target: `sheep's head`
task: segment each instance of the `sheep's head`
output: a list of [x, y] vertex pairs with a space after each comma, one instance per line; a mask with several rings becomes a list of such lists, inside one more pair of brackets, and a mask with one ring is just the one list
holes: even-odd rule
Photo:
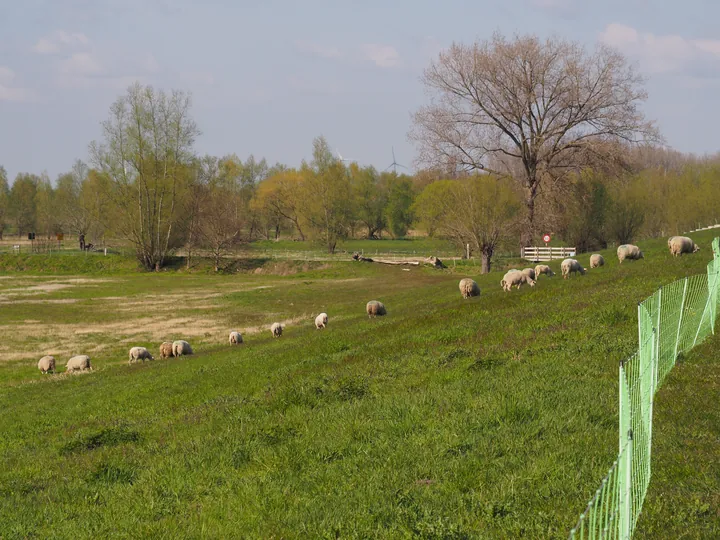
[[585, 275], [586, 271], [586, 269], [582, 267], [580, 267], [579, 271], [581, 275]]
[[700, 247], [696, 244], [694, 242], [693, 247], [693, 253], [695, 253], [699, 251], [700, 249]]
[[639, 251], [639, 253], [638, 258], [640, 259], [644, 259], [644, 255], [642, 251]]

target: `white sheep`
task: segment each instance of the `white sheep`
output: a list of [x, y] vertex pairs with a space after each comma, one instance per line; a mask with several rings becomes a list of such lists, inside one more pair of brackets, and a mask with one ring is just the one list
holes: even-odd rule
[[53, 373], [55, 372], [55, 368], [56, 362], [54, 356], [46, 355], [39, 360], [37, 367], [43, 374], [52, 372]]
[[561, 271], [563, 279], [567, 279], [572, 274], [578, 272], [582, 275], [585, 275], [586, 271], [578, 261], [574, 259], [569, 258], [562, 261], [561, 266]]
[[270, 330], [272, 334], [273, 337], [279, 337], [282, 335], [283, 329], [282, 325], [280, 323], [276, 322], [271, 325]]
[[317, 329], [322, 329], [326, 327], [328, 323], [328, 314], [323, 312], [318, 315], [315, 319], [315, 325]]
[[538, 279], [540, 275], [544, 274], [548, 276], [549, 277], [553, 277], [555, 274], [552, 270], [548, 265], [537, 265], [534, 270], [536, 278], [535, 276], [536, 281]]
[[536, 273], [534, 269], [535, 268], [524, 268], [524, 269], [520, 271], [527, 276], [529, 278], [533, 280], [536, 280]]
[[172, 343], [172, 352], [174, 357], [178, 357], [184, 355], [192, 355], [193, 351], [190, 345], [187, 341], [183, 340], [177, 340]]
[[373, 300], [366, 304], [366, 312], [370, 318], [378, 316], [385, 316], [387, 313], [386, 309], [383, 303], [378, 301]]
[[92, 369], [90, 361], [90, 357], [87, 355], [78, 355], [69, 359], [66, 365], [66, 372], [83, 371]]
[[675, 236], [668, 239], [668, 244], [671, 254], [675, 257], [680, 256], [685, 253], [690, 254], [698, 252], [700, 248], [691, 238], [682, 236]]
[[163, 358], [168, 358], [173, 356], [173, 344], [170, 342], [163, 342], [160, 346], [159, 351], [160, 349], [160, 357]]
[[137, 362], [137, 361], [141, 360], [145, 363], [145, 360], [154, 360], [154, 358], [148, 350], [144, 347], [137, 346], [133, 347], [129, 350], [129, 363]]
[[635, 260], [644, 259], [644, 255], [638, 246], [629, 244], [622, 244], [617, 249], [617, 254], [620, 265], [625, 260]]
[[480, 296], [481, 291], [479, 287], [475, 281], [470, 278], [463, 278], [459, 283], [459, 289], [463, 298], [467, 299], [471, 297]]
[[235, 345], [242, 344], [243, 340], [242, 336], [239, 332], [235, 331], [231, 331], [229, 335], [229, 342], [231, 345]]
[[599, 254], [593, 254], [590, 258], [590, 267], [591, 269], [596, 268], [603, 266], [605, 262], [603, 257]]
[[523, 283], [528, 283], [531, 287], [535, 287], [536, 281], [528, 276], [528, 275], [518, 270], [514, 269], [506, 273], [501, 281], [501, 286], [505, 292], [509, 292], [514, 285], [518, 290]]

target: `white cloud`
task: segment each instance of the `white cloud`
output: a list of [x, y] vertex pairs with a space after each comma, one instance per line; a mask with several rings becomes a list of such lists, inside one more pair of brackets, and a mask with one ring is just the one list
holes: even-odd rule
[[380, 67], [393, 67], [399, 64], [400, 57], [398, 52], [393, 46], [374, 44], [364, 44], [361, 48], [364, 58], [373, 62]]
[[60, 62], [57, 67], [59, 72], [66, 75], [89, 75], [101, 73], [103, 69], [100, 61], [94, 54], [87, 52], [83, 52], [81, 53], [75, 53], [68, 58]]
[[716, 76], [720, 75], [720, 40], [687, 38], [676, 34], [658, 35], [647, 32], [640, 32], [635, 28], [617, 23], [611, 23], [600, 35], [600, 41], [619, 50], [628, 56], [638, 60], [642, 70], [651, 74], [660, 74], [679, 73], [699, 77]]
[[85, 34], [74, 32], [67, 32], [62, 30], [58, 30], [47, 36], [40, 38], [34, 47], [35, 52], [42, 54], [50, 54], [57, 53], [64, 49], [76, 47], [85, 47], [91, 42]]
[[321, 45], [313, 42], [302, 40], [296, 41], [296, 46], [299, 50], [318, 56], [326, 58], [339, 58], [343, 56], [342, 52], [338, 49], [334, 47]]

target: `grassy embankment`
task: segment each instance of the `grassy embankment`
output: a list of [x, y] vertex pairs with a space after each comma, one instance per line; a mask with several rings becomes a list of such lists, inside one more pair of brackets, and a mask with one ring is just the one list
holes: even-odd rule
[[[672, 261], [664, 240], [643, 243], [646, 260], [618, 265], [613, 253], [605, 253], [607, 266], [572, 280], [540, 278], [537, 288], [503, 293], [498, 272], [479, 277], [479, 268], [465, 264], [443, 271], [342, 262], [264, 266], [266, 274], [207, 275], [203, 272], [140, 274], [128, 258], [72, 257], [55, 268], [37, 258], [18, 266], [12, 256], [0, 256], [0, 327], [3, 331], [0, 370], [0, 525], [0, 538], [197, 537], [319, 537], [564, 538], [617, 453], [617, 363], [637, 348], [636, 304], [662, 284], [706, 270], [712, 233], [693, 235], [704, 251]], [[711, 537], [718, 534], [720, 477], [716, 458], [720, 416], [717, 404], [718, 342], [716, 336], [688, 355], [672, 372], [657, 397], [652, 483], [638, 532], [644, 537]], [[127, 349], [143, 344], [155, 352], [160, 341], [187, 338], [197, 351], [194, 356], [127, 366]], [[62, 371], [70, 354], [91, 354], [95, 372], [74, 376], [41, 376], [34, 365], [48, 351], [56, 354]], [[482, 297], [462, 301], [456, 283], [467, 274], [477, 279]], [[386, 302], [388, 317], [368, 321], [363, 307], [370, 298]], [[329, 328], [317, 332], [311, 323], [320, 310], [330, 313]], [[238, 348], [226, 344], [230, 329], [244, 331], [246, 344]], [[281, 339], [272, 339], [267, 328], [275, 320], [288, 324]]]

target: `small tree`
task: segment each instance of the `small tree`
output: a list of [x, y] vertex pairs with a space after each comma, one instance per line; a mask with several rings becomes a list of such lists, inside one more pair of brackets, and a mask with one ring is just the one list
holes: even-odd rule
[[387, 221], [385, 211], [387, 204], [387, 187], [381, 182], [376, 170], [372, 167], [357, 168], [351, 166], [351, 180], [355, 197], [355, 214], [360, 225], [366, 229], [365, 235], [367, 239], [376, 239], [387, 226]]
[[240, 242], [241, 234], [235, 214], [236, 206], [236, 201], [234, 196], [226, 190], [215, 186], [211, 186], [204, 201], [199, 228], [199, 232], [202, 239], [202, 244], [210, 253], [213, 260], [215, 272], [219, 272], [222, 259], [226, 257], [234, 246]]
[[636, 181], [632, 180], [614, 189], [612, 200], [608, 214], [608, 231], [611, 237], [620, 245], [632, 242], [640, 230], [644, 222], [645, 216], [644, 200], [647, 195], [642, 189], [638, 190]]
[[416, 207], [419, 213], [437, 216], [437, 228], [439, 233], [453, 240], [462, 248], [469, 243], [474, 252], [480, 252], [482, 259], [482, 273], [487, 273], [491, 271], [492, 258], [499, 245], [510, 238], [515, 231], [520, 206], [516, 195], [506, 181], [487, 175], [481, 175], [459, 180], [443, 180], [430, 185], [418, 197]]
[[36, 194], [40, 178], [33, 174], [19, 173], [16, 178], [9, 193], [9, 205], [10, 215], [14, 223], [19, 238], [25, 233], [32, 232], [36, 226]]
[[120, 233], [135, 246], [137, 258], [145, 268], [159, 270], [169, 253], [181, 240], [174, 230], [178, 222], [180, 192], [193, 161], [193, 143], [199, 131], [189, 115], [190, 99], [183, 93], [174, 91], [169, 95], [162, 91], [157, 92], [150, 86], [135, 84], [111, 106], [111, 117], [103, 123], [104, 143], [91, 143], [90, 152], [95, 165], [111, 180], [111, 196], [120, 213], [118, 227]]
[[300, 171], [303, 176], [302, 203], [301, 211], [305, 219], [309, 224], [315, 236], [326, 245], [329, 253], [334, 253], [337, 245], [338, 241], [347, 237], [353, 217], [352, 209], [351, 186], [347, 169], [333, 156], [328, 144], [323, 137], [314, 139], [313, 161], [309, 164], [304, 163]]
[[294, 170], [285, 170], [267, 178], [257, 186], [256, 195], [257, 206], [265, 212], [266, 216], [274, 216], [273, 222], [278, 223], [283, 219], [287, 219], [292, 224], [299, 235], [301, 240], [305, 241], [305, 235], [302, 228], [300, 208], [301, 202], [302, 175]]
[[407, 233], [414, 219], [412, 209], [412, 205], [414, 201], [414, 194], [412, 184], [409, 178], [393, 176], [389, 178], [388, 197], [388, 202], [385, 210], [392, 234], [395, 238], [400, 237], [404, 237]]
[[10, 190], [8, 184], [6, 170], [0, 165], [0, 240], [2, 240], [8, 217], [9, 211], [9, 198]]

